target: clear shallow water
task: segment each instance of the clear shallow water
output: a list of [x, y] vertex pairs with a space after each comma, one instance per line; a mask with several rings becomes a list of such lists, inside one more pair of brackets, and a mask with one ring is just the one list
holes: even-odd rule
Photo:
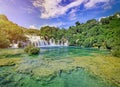
[[[106, 50], [102, 50], [93, 48], [85, 48], [70, 46], [72, 47], [44, 47], [40, 48], [40, 53], [39, 55], [31, 56], [28, 55], [24, 53], [23, 49], [4, 49], [0, 50], [0, 57], [11, 58], [16, 57], [20, 58], [18, 57], [23, 58], [30, 58], [28, 59], [33, 58], [40, 58], [53, 59], [57, 59], [70, 58], [84, 56], [94, 56], [94, 54], [105, 54], [105, 55], [110, 53], [110, 52]], [[12, 52], [12, 56], [11, 54]]]
[[72, 47], [47, 47], [41, 48], [41, 50], [40, 55], [36, 56], [32, 56], [29, 58], [42, 58], [53, 59], [57, 59], [70, 58], [84, 56], [95, 56], [93, 55], [97, 53], [98, 54], [109, 54], [109, 51], [105, 50], [101, 50], [92, 48], [88, 48], [74, 47], [70, 46]]
[[[91, 74], [83, 69], [82, 68], [71, 72], [72, 73], [63, 73], [65, 72], [61, 73], [61, 75], [60, 76], [56, 76], [54, 79], [46, 81], [38, 80], [34, 79], [29, 75], [16, 73], [11, 70], [13, 69], [9, 69], [9, 71], [4, 68], [1, 68], [4, 69], [2, 71], [2, 73], [1, 73], [1, 69], [0, 70], [0, 74], [1, 74], [3, 74], [2, 76], [0, 75], [0, 87], [118, 87], [112, 84], [108, 83], [100, 78]], [[6, 67], [7, 69], [9, 68], [7, 67]]]
[[[46, 80], [44, 80], [44, 78], [41, 80], [36, 79], [30, 74], [25, 74], [17, 72], [14, 70], [14, 66], [3, 66], [5, 67], [0, 67], [0, 87], [117, 87], [110, 83], [108, 83], [102, 79], [96, 76], [91, 74], [87, 71], [81, 68], [74, 70], [68, 73], [62, 72], [58, 75], [53, 78]], [[72, 57], [89, 56], [94, 56], [93, 54], [97, 53], [98, 54], [105, 54], [105, 55], [109, 53], [109, 52], [105, 50], [101, 50], [89, 48], [71, 47], [58, 47], [60, 48], [54, 47], [55, 48], [48, 47], [50, 48], [41, 48], [41, 50], [40, 55], [36, 56], [29, 56], [25, 54], [13, 55], [12, 57], [17, 57], [18, 55], [18, 59], [20, 57], [24, 59], [24, 58], [28, 60], [28, 62], [35, 59], [45, 58], [48, 59], [52, 59], [56, 60], [66, 58], [64, 59], [74, 58]], [[17, 49], [13, 50], [15, 49], [10, 49], [7, 51], [17, 51]], [[9, 59], [11, 56], [8, 56]], [[22, 50], [20, 49], [18, 49], [18, 50]], [[28, 64], [27, 61], [26, 64]]]

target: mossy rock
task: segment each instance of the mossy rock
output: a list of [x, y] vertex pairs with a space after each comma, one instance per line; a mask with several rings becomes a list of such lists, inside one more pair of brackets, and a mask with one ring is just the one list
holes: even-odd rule
[[35, 55], [39, 54], [40, 50], [40, 48], [35, 47], [32, 45], [27, 45], [29, 46], [25, 47], [24, 51], [27, 53], [29, 54], [27, 55]]

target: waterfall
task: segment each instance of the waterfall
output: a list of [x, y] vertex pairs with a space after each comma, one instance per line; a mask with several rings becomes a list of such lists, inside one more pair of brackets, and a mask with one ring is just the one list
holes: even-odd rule
[[68, 40], [62, 41], [63, 40], [58, 40], [57, 43], [56, 43], [54, 38], [52, 38], [48, 41], [40, 38], [40, 36], [35, 36], [25, 35], [29, 38], [28, 39], [30, 42], [31, 43], [36, 47], [45, 47], [58, 46], [68, 46]]

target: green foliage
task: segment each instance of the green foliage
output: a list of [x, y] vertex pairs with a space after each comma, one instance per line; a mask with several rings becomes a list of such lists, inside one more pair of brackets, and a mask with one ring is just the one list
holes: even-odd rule
[[[39, 35], [39, 30], [32, 29], [28, 29], [21, 27], [14, 23], [8, 20], [8, 18], [4, 15], [0, 15], [0, 48], [6, 48], [11, 44], [9, 43], [14, 43], [12, 42], [16, 43], [20, 42], [18, 41], [25, 42], [27, 41], [27, 36], [26, 38], [25, 34], [31, 35], [35, 34], [33, 35]], [[21, 44], [18, 45], [21, 47]]]
[[19, 42], [18, 45], [19, 48], [23, 48], [23, 46], [22, 42]]
[[115, 15], [104, 18], [103, 17], [99, 23], [98, 21], [94, 19], [90, 20], [89, 19], [86, 23], [82, 24], [79, 25], [77, 21], [75, 24], [77, 26], [70, 26], [68, 30], [67, 29], [67, 34], [69, 38], [68, 37], [69, 41], [69, 44], [73, 46], [77, 46], [90, 47], [94, 47], [108, 49], [113, 51], [110, 52], [114, 55], [119, 57], [120, 53], [120, 18], [117, 16], [120, 15], [120, 13], [116, 13]]
[[0, 15], [0, 20], [5, 20], [5, 21], [9, 19], [4, 15]]
[[39, 54], [40, 49], [36, 47], [30, 49], [28, 54], [31, 55], [35, 55]]
[[35, 29], [25, 29], [25, 34], [30, 35], [39, 35], [39, 30]]
[[113, 53], [111, 54], [117, 57], [120, 57], [120, 46], [115, 46], [115, 47], [111, 52]]
[[109, 18], [102, 18], [101, 21], [102, 24], [109, 24]]
[[34, 46], [30, 44], [31, 45], [26, 46], [24, 50], [27, 54], [31, 48], [34, 48]]
[[67, 30], [63, 29], [55, 28], [56, 27], [44, 26], [46, 27], [42, 27], [40, 30], [40, 36], [42, 36], [42, 38], [46, 40], [51, 40], [49, 39], [53, 38], [57, 41], [63, 39], [63, 38], [67, 38], [68, 34], [67, 36]]
[[9, 47], [10, 43], [9, 39], [7, 37], [3, 31], [0, 31], [0, 48], [5, 48]]
[[44, 39], [49, 40], [50, 38], [54, 38], [56, 35], [58, 29], [54, 27], [44, 26], [46, 27], [42, 27], [40, 30], [40, 36], [43, 36]]
[[114, 31], [113, 36], [112, 51], [112, 54], [115, 56], [120, 57], [120, 28], [119, 27], [112, 30]]
[[80, 22], [78, 20], [75, 24], [77, 25], [75, 26], [79, 26], [80, 24]]
[[33, 46], [33, 45], [29, 45], [25, 47], [24, 51], [30, 55], [35, 55], [39, 54], [40, 50], [41, 49]]
[[16, 44], [18, 41], [26, 41], [26, 37], [24, 36], [24, 32], [25, 28], [21, 27], [16, 24], [15, 24], [8, 20], [6, 16], [4, 15], [0, 15], [0, 31], [4, 31], [5, 33], [6, 36], [7, 34], [8, 39], [12, 44], [13, 40]]
[[85, 40], [83, 44], [84, 47], [92, 47], [94, 42], [94, 38], [90, 37], [92, 38], [89, 38], [85, 39]]

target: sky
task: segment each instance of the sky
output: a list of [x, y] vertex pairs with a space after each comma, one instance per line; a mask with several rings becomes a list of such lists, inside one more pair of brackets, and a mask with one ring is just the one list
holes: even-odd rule
[[47, 26], [53, 26], [61, 28], [67, 28], [70, 26], [76, 25], [75, 24], [75, 22], [78, 21], [81, 23], [85, 23], [86, 21], [91, 19], [95, 19], [99, 20], [99, 18], [104, 17], [106, 17], [113, 14], [117, 12], [120, 12], [120, 0], [0, 0], [0, 14], [3, 14], [7, 16], [9, 20], [19, 25], [27, 28], [40, 29], [40, 27]]

